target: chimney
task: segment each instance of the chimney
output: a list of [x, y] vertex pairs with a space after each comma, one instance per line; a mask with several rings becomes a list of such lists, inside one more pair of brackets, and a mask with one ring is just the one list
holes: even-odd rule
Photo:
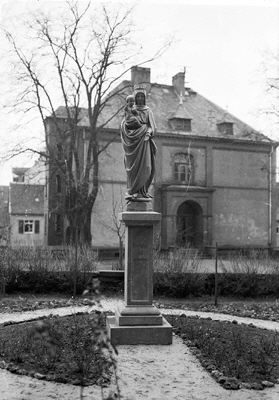
[[185, 72], [180, 72], [173, 76], [172, 80], [172, 84], [177, 94], [180, 95], [185, 96]]
[[146, 68], [135, 66], [134, 65], [131, 69], [131, 80], [133, 84], [133, 85], [141, 83], [150, 83], [150, 76], [151, 70], [150, 68]]

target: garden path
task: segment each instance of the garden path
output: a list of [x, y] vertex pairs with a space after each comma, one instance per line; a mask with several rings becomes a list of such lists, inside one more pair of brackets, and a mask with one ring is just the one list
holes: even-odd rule
[[[230, 391], [223, 389], [201, 365], [197, 359], [179, 337], [174, 334], [172, 346], [139, 345], [135, 346], [118, 346], [119, 354], [117, 358], [118, 372], [120, 390], [124, 400], [139, 400], [143, 399], [154, 400], [273, 400], [279, 400], [279, 385], [260, 391], [243, 389], [236, 391]], [[46, 400], [50, 399], [69, 400], [78, 400], [80, 396], [80, 389], [76, 386], [38, 380], [30, 377], [15, 375], [5, 370], [0, 370], [0, 400]], [[86, 311], [89, 307], [67, 307], [44, 310], [29, 311], [24, 313], [0, 314], [0, 324], [9, 321], [24, 321], [51, 314], [64, 316], [79, 311]], [[235, 320], [239, 323], [252, 323], [256, 326], [279, 330], [279, 322], [265, 321], [220, 314], [173, 309], [161, 309], [162, 313], [174, 314], [197, 315], [222, 320]], [[99, 387], [91, 386], [84, 389], [84, 400], [102, 399]], [[101, 306], [104, 311], [113, 311], [115, 307], [115, 300], [101, 300]], [[116, 391], [116, 385], [113, 381], [111, 386], [105, 389], [105, 394]]]

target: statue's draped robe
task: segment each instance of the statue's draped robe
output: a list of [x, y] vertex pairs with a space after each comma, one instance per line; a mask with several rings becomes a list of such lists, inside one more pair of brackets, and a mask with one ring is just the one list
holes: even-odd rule
[[[148, 191], [153, 179], [155, 172], [155, 163], [156, 145], [152, 137], [156, 131], [156, 127], [152, 111], [148, 106], [144, 105], [145, 106], [136, 106], [138, 113], [137, 119], [139, 120], [141, 124], [140, 128], [135, 129], [135, 121], [124, 118], [121, 124], [121, 137], [125, 155], [124, 159], [124, 163], [127, 174], [127, 194], [132, 195], [138, 193], [143, 196], [147, 195]], [[145, 140], [148, 132], [150, 133], [151, 137], [147, 140]]]

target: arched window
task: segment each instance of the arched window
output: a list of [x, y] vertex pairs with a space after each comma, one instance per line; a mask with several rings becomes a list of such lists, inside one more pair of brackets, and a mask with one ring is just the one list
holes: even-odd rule
[[179, 153], [181, 154], [176, 154], [174, 158], [174, 178], [176, 182], [186, 183], [188, 184], [192, 182], [193, 181], [194, 165], [194, 160], [192, 155], [185, 154], [183, 153]]

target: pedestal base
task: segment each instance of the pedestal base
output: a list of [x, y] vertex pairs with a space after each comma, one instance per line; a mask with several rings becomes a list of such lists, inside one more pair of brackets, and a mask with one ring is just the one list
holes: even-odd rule
[[119, 326], [116, 321], [114, 316], [110, 316], [112, 317], [107, 317], [107, 329], [109, 338], [112, 344], [116, 346], [119, 345], [137, 345], [141, 344], [150, 345], [167, 345], [172, 344], [172, 326], [162, 317], [162, 325], [158, 326], [142, 326]]
[[127, 306], [123, 301], [117, 305], [115, 312], [115, 323], [120, 326], [143, 326], [148, 325], [152, 326], [155, 325], [162, 325], [162, 316], [160, 312], [156, 307], [152, 305], [138, 306]]

